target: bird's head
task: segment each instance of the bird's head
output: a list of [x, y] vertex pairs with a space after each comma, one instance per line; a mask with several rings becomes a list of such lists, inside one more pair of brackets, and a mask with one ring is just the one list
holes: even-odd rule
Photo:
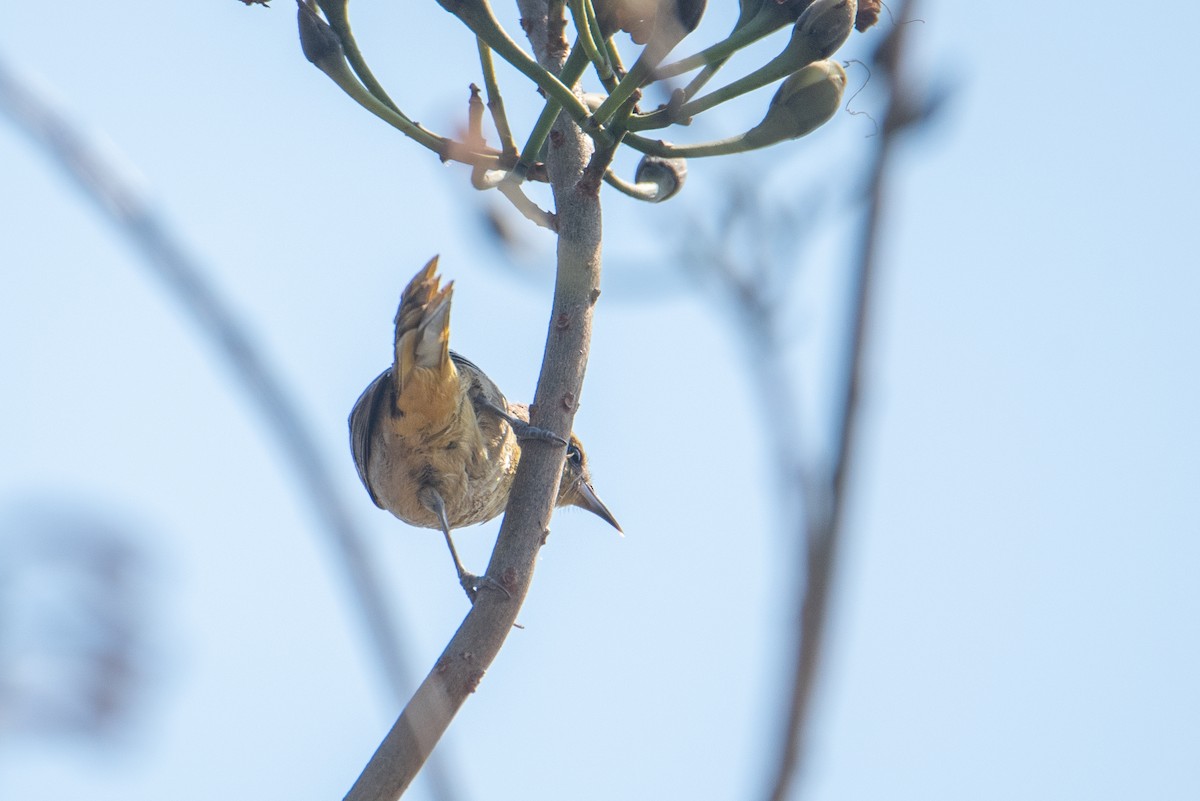
[[556, 506], [572, 505], [585, 509], [597, 515], [621, 532], [622, 529], [612, 514], [594, 491], [588, 470], [586, 455], [578, 438], [572, 433], [569, 440]]

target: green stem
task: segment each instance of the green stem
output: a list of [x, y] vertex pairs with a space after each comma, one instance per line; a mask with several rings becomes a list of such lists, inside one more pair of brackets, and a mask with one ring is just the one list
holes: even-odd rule
[[[644, 49], [632, 67], [592, 115], [595, 125], [604, 125], [617, 111], [650, 78], [655, 66], [661, 58], [657, 60]], [[585, 131], [590, 130], [585, 127]]]
[[555, 99], [577, 124], [584, 125], [589, 116], [588, 109], [576, 95], [561, 81], [551, 73], [539, 65], [513, 41], [499, 24], [486, 0], [438, 0], [439, 5], [456, 16], [472, 31], [515, 68], [538, 85], [548, 97]]
[[365, 88], [348, 65], [343, 44], [331, 25], [318, 14], [316, 4], [311, 0], [298, 4], [298, 24], [302, 48], [306, 58], [338, 85], [344, 92], [366, 109], [414, 140], [437, 154], [443, 161], [451, 159], [478, 166], [497, 168], [500, 164], [499, 153], [486, 148], [475, 149], [438, 135], [414, 122], [400, 111], [389, 105]]
[[745, 133], [723, 139], [689, 145], [677, 145], [628, 133], [624, 138], [624, 143], [644, 154], [666, 158], [699, 158], [734, 154], [744, 152], [766, 146], [748, 142]]
[[348, 17], [347, 2], [332, 0], [318, 0], [318, 4], [330, 25], [340, 40], [347, 60], [355, 73], [368, 91], [383, 103], [397, 113], [402, 113], [375, 77], [361, 54], [351, 29]]
[[612, 67], [607, 58], [607, 54], [601, 51], [597, 43], [599, 29], [590, 0], [569, 0], [569, 7], [578, 35], [578, 40], [583, 46], [589, 59], [595, 66], [598, 75], [602, 81], [612, 78]]
[[676, 109], [669, 107], [635, 117], [628, 122], [629, 130], [641, 130], [664, 127], [680, 120], [686, 120], [719, 104], [782, 79], [813, 60], [804, 61], [807, 56], [797, 56], [793, 47], [788, 47], [771, 61], [747, 75], [723, 87], [700, 98], [686, 103]]
[[[530, 166], [536, 160], [548, 135], [562, 108], [554, 98], [548, 98], [545, 105], [528, 138], [513, 172], [518, 181], [523, 180]], [[568, 86], [574, 86], [588, 66], [589, 59], [584, 46], [578, 40], [570, 52], [561, 72], [561, 81]]]
[[487, 103], [501, 146], [503, 156], [515, 158], [517, 153], [515, 141], [508, 121], [495, 72], [494, 63], [490, 49], [482, 38], [477, 37], [477, 44], [487, 99]]
[[743, 26], [735, 28], [727, 38], [686, 58], [661, 67], [655, 73], [655, 80], [671, 78], [698, 68], [719, 65], [728, 59], [732, 54], [793, 21], [792, 17], [771, 2], [767, 2], [759, 13]]
[[[616, 76], [623, 76], [626, 72], [625, 68], [614, 38], [610, 36], [605, 41], [605, 45], [608, 55], [609, 60], [613, 67]], [[612, 88], [609, 88], [610, 93]]]
[[727, 61], [727, 59], [722, 60], [705, 66], [688, 84], [683, 91], [683, 96], [685, 100], [691, 100], [699, 91]]
[[658, 192], [658, 185], [650, 182], [634, 183], [621, 178], [610, 168], [604, 173], [604, 181], [617, 190], [630, 197], [647, 202], [654, 202]]
[[454, 141], [438, 135], [414, 122], [402, 113], [394, 110], [368, 91], [352, 74], [344, 59], [339, 58], [316, 65], [349, 96], [363, 107], [387, 123], [438, 155], [442, 160], [453, 159], [493, 169], [501, 167], [501, 161], [496, 154], [458, 145]]

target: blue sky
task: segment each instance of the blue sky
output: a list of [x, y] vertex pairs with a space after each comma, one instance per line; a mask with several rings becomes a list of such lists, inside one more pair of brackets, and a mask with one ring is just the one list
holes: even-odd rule
[[[1129, 4], [1100, 4], [1049, 20], [1046, 5], [925, 2], [912, 35], [922, 75], [955, 91], [937, 124], [903, 148], [886, 229], [862, 440], [806, 797], [813, 799], [1193, 799], [1200, 790], [1200, 582], [1200, 427], [1196, 422], [1200, 292], [1193, 225], [1200, 177], [1187, 15], [1151, 27]], [[262, 423], [176, 305], [61, 176], [4, 121], [0, 126], [0, 413], [0, 517], [17, 537], [21, 509], [42, 502], [115, 521], [145, 551], [151, 627], [146, 698], [123, 736], [98, 746], [54, 739], [0, 737], [0, 798], [335, 798], [344, 793], [398, 712], [370, 656], [329, 551]], [[793, 357], [802, 396], [813, 408], [825, 387], [819, 350], [856, 216], [849, 205], [868, 121], [844, 113], [812, 137], [745, 159], [693, 162], [684, 195], [658, 207], [606, 195], [606, 275], [577, 431], [588, 444], [598, 489], [627, 532], [623, 539], [586, 513], [559, 512], [516, 631], [442, 745], [467, 798], [745, 798], [759, 791], [775, 731], [787, 541], [773, 510], [761, 427], [726, 316], [670, 257], [692, 223], [708, 218], [732, 176], [760, 176], [781, 204], [815, 192], [835, 199], [821, 240], [798, 254]], [[544, 232], [513, 219], [525, 253], [513, 264], [491, 258], [474, 195], [461, 168], [445, 166], [352, 104], [299, 55], [292, 7], [248, 8], [231, 0], [193, 4], [9, 4], [0, 34], [0, 56], [118, 158], [252, 327], [316, 428], [404, 618], [411, 666], [423, 676], [467, 609], [438, 535], [404, 526], [370, 505], [346, 449], [345, 416], [361, 389], [386, 364], [394, 305], [405, 280], [435, 252], [455, 286], [453, 343], [521, 401], [531, 395], [546, 327], [552, 243]], [[358, 38], [379, 76], [413, 117], [445, 131], [460, 123], [468, 82], [479, 81], [471, 40], [432, 2], [414, 10], [352, 3]], [[744, 130], [762, 111], [758, 96], [699, 126], [704, 137]], [[457, 535], [467, 565], [484, 565], [497, 523]], [[537, 98], [507, 72], [509, 109], [526, 126]], [[717, 39], [731, 12], [713, 7], [698, 41]]]

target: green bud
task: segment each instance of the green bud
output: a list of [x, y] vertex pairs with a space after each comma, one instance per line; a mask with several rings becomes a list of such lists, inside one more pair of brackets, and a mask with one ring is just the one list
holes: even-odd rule
[[305, 2], [298, 1], [298, 18], [299, 36], [304, 56], [324, 72], [332, 59], [340, 60], [344, 58], [342, 45], [339, 39], [326, 21], [320, 17], [311, 1]]
[[814, 0], [800, 15], [793, 28], [792, 35], [784, 55], [793, 69], [830, 57], [846, 41], [854, 27], [857, 10], [857, 0]]
[[642, 158], [636, 169], [634, 179], [637, 184], [651, 184], [654, 190], [645, 200], [655, 203], [665, 201], [679, 192], [685, 182], [687, 174], [687, 164], [684, 158], [665, 158], [647, 155]]
[[832, 118], [839, 108], [847, 80], [846, 73], [839, 63], [831, 61], [819, 61], [801, 69], [784, 80], [774, 97], [763, 120], [745, 134], [744, 141], [752, 147], [763, 147], [806, 135]]

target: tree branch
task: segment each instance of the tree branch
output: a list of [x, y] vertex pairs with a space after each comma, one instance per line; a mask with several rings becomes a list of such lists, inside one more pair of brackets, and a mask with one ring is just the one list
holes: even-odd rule
[[[208, 280], [203, 269], [144, 200], [65, 118], [58, 114], [18, 81], [0, 60], [0, 108], [37, 148], [43, 150], [117, 231], [125, 236], [143, 258], [143, 262], [159, 279], [230, 368], [296, 472], [303, 496], [311, 500], [321, 526], [341, 559], [342, 568], [390, 688], [401, 700], [415, 681], [403, 657], [399, 620], [386, 599], [363, 544], [365, 540], [340, 494], [310, 428], [270, 362], [229, 304]], [[440, 764], [429, 775], [435, 796], [445, 801], [454, 797], [447, 771]]]
[[773, 801], [785, 801], [802, 771], [807, 752], [807, 737], [812, 715], [812, 703], [824, 646], [832, 583], [836, 574], [846, 504], [856, 447], [866, 339], [872, 321], [872, 287], [886, 193], [886, 179], [898, 133], [912, 120], [913, 102], [901, 69], [906, 23], [912, 14], [916, 0], [902, 0], [896, 12], [898, 21], [881, 47], [878, 64], [888, 84], [888, 104], [883, 128], [871, 166], [867, 197], [867, 211], [856, 268], [852, 276], [848, 339], [838, 408], [840, 416], [828, 474], [803, 486], [805, 505], [804, 581], [798, 584], [800, 614], [793, 635], [795, 646], [791, 689], [782, 743], [768, 797]]
[[[407, 788], [469, 694], [475, 690], [513, 626], [530, 585], [538, 550], [545, 540], [566, 452], [561, 445], [527, 440], [524, 446], [500, 532], [486, 574], [502, 583], [509, 593], [483, 592], [346, 797], [348, 801], [379, 801], [398, 798]], [[601, 232], [598, 187], [580, 182], [591, 152], [591, 140], [563, 113], [550, 133], [547, 166], [555, 200], [558, 231], [558, 267], [554, 300], [542, 368], [531, 414], [533, 424], [565, 436], [571, 431], [583, 380], [590, 339], [593, 306], [599, 294]], [[567, 54], [561, 20], [548, 19], [548, 0], [519, 0], [520, 12], [539, 64], [551, 73], [560, 74]]]

